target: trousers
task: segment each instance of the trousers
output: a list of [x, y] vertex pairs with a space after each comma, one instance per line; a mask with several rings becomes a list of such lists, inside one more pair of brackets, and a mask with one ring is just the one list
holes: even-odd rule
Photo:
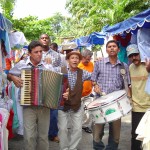
[[39, 107], [33, 106], [30, 106], [23, 108], [24, 128], [24, 142], [25, 150], [49, 150], [48, 132], [49, 126], [50, 113], [50, 109], [44, 107], [38, 106]]
[[[70, 110], [66, 112], [62, 111], [63, 110], [58, 110], [58, 136], [60, 140], [59, 144], [60, 148], [60, 150], [77, 150], [77, 147], [82, 137], [82, 123], [84, 110], [83, 107], [83, 103], [80, 108], [77, 112]], [[68, 125], [69, 121], [71, 124], [71, 129], [72, 130], [68, 129]]]
[[[117, 150], [118, 148], [118, 147], [120, 136], [121, 123], [121, 119], [114, 121], [110, 123], [109, 124], [109, 130], [108, 145], [107, 145], [105, 150]], [[103, 150], [105, 147], [103, 141], [102, 143], [102, 138], [104, 134], [104, 128], [105, 124], [95, 124], [93, 127], [93, 149], [96, 150]]]

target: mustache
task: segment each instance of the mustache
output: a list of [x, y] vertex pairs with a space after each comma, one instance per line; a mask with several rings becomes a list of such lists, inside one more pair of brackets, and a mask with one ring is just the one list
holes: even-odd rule
[[138, 61], [137, 59], [133, 59], [133, 61], [131, 62]]

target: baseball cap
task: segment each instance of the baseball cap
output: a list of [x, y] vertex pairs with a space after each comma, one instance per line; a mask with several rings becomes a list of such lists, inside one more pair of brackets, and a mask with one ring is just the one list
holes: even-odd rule
[[127, 56], [131, 55], [132, 54], [138, 54], [139, 53], [138, 46], [135, 44], [129, 44], [131, 45], [127, 46], [126, 50], [127, 52]]

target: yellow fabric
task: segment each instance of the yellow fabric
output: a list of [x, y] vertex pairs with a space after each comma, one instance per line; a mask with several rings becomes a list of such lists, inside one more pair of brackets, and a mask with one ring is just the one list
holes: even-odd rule
[[147, 72], [144, 64], [142, 64], [139, 66], [138, 67], [133, 64], [131, 64], [129, 68], [131, 79], [132, 96], [133, 105], [133, 109], [131, 109], [135, 112], [145, 112], [149, 107], [150, 109], [150, 95], [148, 95], [145, 91], [145, 87], [148, 76], [148, 73]]
[[[90, 81], [84, 81], [83, 86], [82, 97], [85, 96], [89, 95], [92, 91], [92, 82]], [[78, 66], [78, 68], [85, 70], [89, 72], [93, 72], [94, 66], [92, 62], [89, 62], [87, 66], [85, 66], [81, 61]]]

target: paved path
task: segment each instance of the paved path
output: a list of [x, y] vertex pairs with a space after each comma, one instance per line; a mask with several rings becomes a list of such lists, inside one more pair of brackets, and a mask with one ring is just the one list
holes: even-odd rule
[[[122, 118], [122, 124], [121, 135], [119, 147], [119, 150], [130, 150], [130, 148], [131, 142], [130, 144], [131, 138], [131, 117], [129, 113], [127, 116], [126, 114], [126, 116]], [[78, 150], [93, 150], [92, 147], [92, 134], [87, 133], [83, 131], [83, 137], [79, 145]], [[21, 139], [13, 139], [9, 141], [9, 150], [22, 150], [23, 144], [23, 140]], [[50, 148], [48, 149], [53, 150], [59, 150], [59, 144], [54, 142], [51, 142], [50, 140]], [[108, 134], [108, 125], [106, 125], [105, 130], [105, 136], [103, 138], [104, 143], [107, 144]]]

